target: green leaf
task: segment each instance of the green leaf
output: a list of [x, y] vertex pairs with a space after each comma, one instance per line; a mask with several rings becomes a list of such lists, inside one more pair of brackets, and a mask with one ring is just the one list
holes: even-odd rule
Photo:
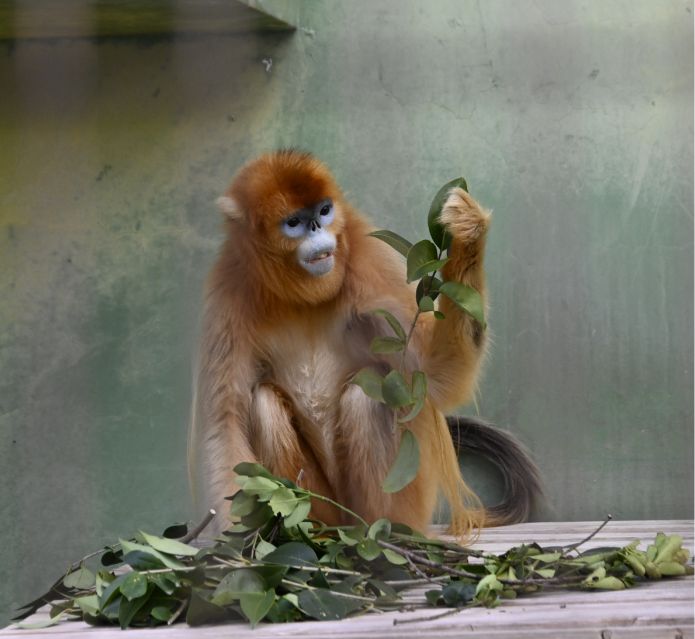
[[66, 616], [67, 612], [66, 609], [54, 617], [41, 621], [37, 622], [29, 623], [24, 622], [16, 624], [18, 628], [27, 630], [42, 629], [47, 628], [53, 626], [57, 624]]
[[69, 574], [63, 578], [63, 584], [68, 588], [73, 588], [81, 590], [85, 590], [94, 587], [96, 578], [93, 572], [88, 569], [82, 564], [79, 569]]
[[357, 543], [356, 550], [360, 557], [361, 557], [367, 561], [371, 561], [377, 558], [381, 553], [381, 548], [375, 540], [370, 538], [366, 538]]
[[374, 311], [373, 310], [373, 314], [382, 316], [385, 318], [397, 337], [404, 342], [407, 337], [406, 333], [404, 329], [397, 318], [393, 314], [388, 311], [384, 309], [378, 309]]
[[439, 262], [437, 248], [433, 243], [428, 240], [422, 240], [411, 247], [407, 256], [407, 281], [412, 282], [426, 275], [431, 272], [438, 270], [439, 267], [428, 268]]
[[476, 591], [476, 585], [459, 581], [454, 581], [444, 587], [441, 593], [442, 598], [448, 606], [460, 606], [469, 603], [475, 597]]
[[400, 253], [404, 256], [407, 256], [408, 252], [412, 245], [408, 240], [393, 232], [388, 230], [379, 230], [369, 233], [369, 235], [383, 241]]
[[247, 618], [253, 628], [267, 615], [275, 600], [275, 594], [273, 590], [268, 590], [263, 593], [253, 593], [243, 594], [240, 598], [240, 603], [242, 612]]
[[504, 589], [503, 585], [497, 578], [495, 574], [489, 574], [481, 579], [478, 583], [476, 587], [476, 595], [484, 591], [500, 591]]
[[112, 581], [108, 585], [103, 591], [99, 598], [99, 605], [102, 610], [108, 605], [111, 600], [119, 597], [120, 593], [119, 589], [121, 584], [125, 581], [129, 573], [125, 573], [118, 576]]
[[126, 574], [126, 578], [120, 586], [119, 589], [122, 594], [129, 602], [142, 596], [146, 593], [148, 584], [146, 577], [135, 571]]
[[240, 490], [233, 497], [230, 511], [233, 516], [241, 517], [249, 514], [255, 510], [258, 506], [258, 500], [256, 495], [252, 495]]
[[338, 528], [337, 530], [340, 540], [346, 545], [351, 547], [357, 545], [360, 540], [354, 537], [347, 534], [342, 528]]
[[417, 474], [419, 466], [419, 446], [416, 438], [411, 431], [406, 429], [403, 432], [398, 453], [395, 461], [383, 483], [382, 488], [384, 492], [391, 493], [399, 491], [413, 480]]
[[395, 337], [375, 337], [370, 344], [370, 351], [375, 354], [389, 354], [403, 351], [405, 347], [405, 341]]
[[465, 179], [461, 177], [450, 181], [440, 188], [431, 203], [428, 215], [428, 225], [431, 237], [436, 245], [441, 249], [447, 249], [450, 242], [450, 237], [444, 226], [440, 221], [440, 216], [445, 202], [450, 192], [453, 188], [460, 187], [467, 191], [468, 189]]
[[233, 470], [237, 475], [242, 476], [254, 477], [258, 476], [270, 479], [276, 479], [265, 467], [257, 463], [243, 462], [236, 465]]
[[149, 596], [145, 595], [135, 599], [130, 600], [124, 597], [120, 601], [118, 613], [118, 619], [120, 627], [124, 629], [130, 626], [134, 618], [141, 609], [147, 602]]
[[288, 542], [278, 547], [277, 549], [265, 556], [264, 561], [267, 563], [272, 563], [281, 565], [302, 567], [311, 566], [317, 566], [318, 562], [318, 558], [314, 550], [304, 543], [298, 542]]
[[74, 599], [74, 604], [78, 606], [83, 613], [92, 616], [97, 616], [99, 612], [99, 600], [96, 594], [88, 595], [80, 597]]
[[268, 542], [261, 538], [256, 545], [254, 554], [256, 559], [262, 560], [266, 555], [277, 548], [273, 544]]
[[555, 576], [555, 569], [547, 568], [543, 568], [541, 569], [535, 569], [534, 572], [540, 576], [544, 578], [551, 578]]
[[445, 319], [446, 316], [442, 313], [439, 311], [435, 310], [434, 313], [434, 315], [437, 320], [441, 320]]
[[159, 569], [164, 567], [163, 562], [150, 553], [139, 551], [130, 551], [124, 558], [124, 563], [125, 563], [135, 570], [146, 570]]
[[[266, 617], [271, 623], [282, 623], [298, 621], [302, 618], [302, 614], [297, 605], [292, 602], [297, 600], [296, 595], [289, 593], [277, 599], [271, 608]], [[289, 599], [291, 596], [293, 599]]]
[[434, 301], [431, 297], [427, 296], [423, 296], [418, 303], [419, 310], [423, 312], [433, 312], [435, 309], [434, 305]]
[[240, 600], [242, 595], [251, 593], [262, 594], [268, 589], [262, 577], [251, 568], [235, 569], [234, 571], [226, 574], [217, 586], [209, 603], [221, 606], [226, 606]]
[[180, 523], [169, 526], [163, 531], [162, 536], [168, 538], [179, 539], [185, 536], [188, 532], [188, 524], [184, 523]]
[[194, 556], [198, 553], [199, 549], [193, 547], [176, 540], [148, 534], [140, 531], [140, 533], [148, 544], [157, 550], [166, 554], [184, 556]]
[[138, 551], [159, 561], [163, 566], [177, 570], [185, 567], [185, 564], [165, 554], [161, 553], [152, 547], [126, 540], [120, 539], [119, 541], [125, 555], [124, 560], [128, 559], [127, 555], [131, 552]]
[[362, 607], [364, 603], [359, 601], [342, 597], [333, 593], [329, 590], [321, 589], [305, 590], [298, 594], [298, 601], [300, 609], [308, 616], [318, 620], [339, 620], [345, 618], [349, 613]]
[[254, 570], [258, 576], [262, 578], [267, 590], [278, 587], [289, 570], [288, 566], [279, 565], [265, 564], [263, 565], [258, 565], [254, 566]]
[[388, 549], [383, 549], [383, 553], [385, 557], [391, 564], [398, 565], [403, 565], [409, 562], [408, 561], [407, 558], [400, 554], [392, 550]]
[[164, 622], [168, 622], [172, 615], [172, 611], [166, 606], [156, 606], [151, 609], [150, 614], [153, 618], [159, 621]]
[[374, 522], [368, 529], [367, 536], [371, 539], [388, 539], [391, 533], [391, 523], [388, 519], [382, 518]]
[[373, 369], [369, 367], [361, 369], [352, 379], [351, 383], [359, 386], [367, 396], [383, 404], [384, 400], [382, 392], [383, 377]]
[[561, 557], [563, 553], [557, 552], [550, 553], [545, 553], [541, 554], [533, 555], [533, 559], [539, 561], [546, 563], [552, 563], [558, 561]]
[[150, 574], [148, 580], [156, 586], [159, 590], [168, 595], [171, 595], [180, 584], [175, 575], [159, 574]]
[[241, 518], [241, 523], [250, 530], [259, 528], [267, 523], [274, 516], [271, 508], [265, 503], [260, 503], [258, 507], [251, 513]]
[[308, 498], [298, 503], [290, 515], [284, 518], [284, 524], [286, 528], [291, 528], [303, 522], [309, 515], [311, 508], [311, 503], [309, 498]]
[[191, 593], [186, 615], [186, 621], [189, 626], [197, 626], [205, 624], [220, 623], [228, 620], [234, 616], [229, 610], [216, 605], [205, 598], [204, 592], [194, 589]]
[[412, 396], [414, 403], [412, 408], [407, 415], [403, 416], [398, 419], [398, 423], [404, 423], [413, 420], [421, 411], [424, 407], [427, 395], [427, 378], [425, 373], [421, 371], [414, 371], [412, 379]]
[[290, 489], [283, 487], [276, 490], [268, 503], [274, 514], [283, 516], [284, 517], [289, 516], [294, 510], [298, 503], [304, 497], [299, 497]]
[[443, 283], [439, 289], [440, 293], [447, 297], [459, 308], [470, 315], [480, 323], [483, 328], [486, 328], [484, 313], [484, 307], [481, 295], [477, 290], [470, 286], [455, 282], [449, 281]]
[[418, 284], [416, 290], [416, 300], [419, 304], [421, 299], [425, 296], [430, 296], [433, 301], [437, 299], [439, 292], [439, 288], [443, 282], [439, 277], [429, 275], [422, 278]]
[[276, 480], [260, 476], [248, 477], [250, 476], [237, 476], [235, 479], [236, 483], [240, 485], [246, 493], [258, 495], [260, 499], [268, 500], [273, 492], [283, 485]]
[[382, 394], [385, 403], [392, 408], [397, 408], [409, 405], [413, 402], [410, 390], [402, 374], [396, 370], [391, 370], [383, 380], [382, 387]]

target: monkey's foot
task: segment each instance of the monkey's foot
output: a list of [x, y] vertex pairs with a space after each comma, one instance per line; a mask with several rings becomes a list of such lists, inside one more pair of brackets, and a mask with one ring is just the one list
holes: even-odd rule
[[440, 216], [440, 221], [446, 226], [453, 237], [466, 244], [473, 243], [484, 235], [489, 225], [490, 214], [483, 209], [479, 205], [464, 189], [457, 187], [451, 190], [446, 200]]

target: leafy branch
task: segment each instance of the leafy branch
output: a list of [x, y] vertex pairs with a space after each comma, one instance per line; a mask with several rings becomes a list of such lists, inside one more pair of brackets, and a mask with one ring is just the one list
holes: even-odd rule
[[[451, 190], [458, 187], [469, 190], [463, 177], [448, 182], [435, 195], [428, 212], [428, 226], [431, 238], [413, 243], [390, 230], [379, 230], [370, 234], [386, 243], [406, 258], [407, 283], [417, 283], [415, 296], [417, 308], [407, 331], [396, 317], [386, 309], [376, 309], [373, 314], [385, 318], [394, 335], [374, 337], [369, 349], [376, 355], [400, 355], [400, 366], [382, 375], [371, 366], [360, 370], [352, 380], [371, 398], [389, 406], [395, 412], [398, 424], [406, 424], [416, 418], [425, 406], [428, 386], [427, 375], [422, 371], [414, 370], [408, 380], [407, 353], [419, 319], [422, 314], [432, 312], [438, 321], [446, 318], [436, 307], [435, 302], [440, 294], [449, 298], [458, 308], [472, 317], [485, 329], [484, 308], [481, 295], [474, 288], [455, 281], [445, 281], [437, 275], [449, 260], [448, 253], [452, 238], [440, 220], [442, 209]], [[395, 461], [381, 486], [386, 493], [398, 492], [414, 479], [419, 467], [419, 444], [412, 431], [404, 426], [401, 433], [401, 442]]]
[[[123, 628], [170, 624], [183, 619], [190, 625], [246, 619], [253, 627], [262, 621], [337, 620], [356, 614], [407, 609], [400, 595], [406, 589], [424, 585], [429, 587], [418, 601], [408, 603], [407, 608], [448, 607], [445, 613], [395, 623], [409, 623], [455, 613], [473, 606], [497, 606], [502, 600], [549, 588], [577, 588], [591, 590], [612, 590], [630, 587], [648, 580], [694, 573], [680, 536], [660, 533], [644, 551], [636, 541], [624, 547], [602, 548], [579, 553], [578, 547], [590, 538], [564, 547], [544, 548], [532, 543], [515, 547], [500, 555], [471, 550], [446, 541], [429, 538], [409, 527], [381, 519], [369, 525], [345, 507], [272, 474], [258, 464], [244, 463], [235, 468], [241, 488], [231, 499], [231, 511], [240, 520], [209, 547], [197, 548], [189, 543], [215, 515], [211, 513], [190, 532], [185, 524], [168, 527], [161, 536], [139, 532], [78, 561], [45, 594], [21, 608], [17, 620], [25, 619], [47, 604], [51, 605], [49, 619], [38, 624], [20, 623], [23, 628], [43, 627], [68, 619], [80, 619], [91, 624], [117, 623]], [[351, 526], [329, 527], [308, 517], [311, 499], [327, 500], [360, 522]], [[91, 569], [86, 565], [100, 555], [99, 565]]]

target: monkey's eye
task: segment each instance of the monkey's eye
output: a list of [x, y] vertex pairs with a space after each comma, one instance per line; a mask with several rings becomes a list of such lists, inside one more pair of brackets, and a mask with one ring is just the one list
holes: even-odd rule
[[320, 210], [320, 215], [322, 216], [326, 216], [330, 213], [331, 209], [331, 208], [329, 204], [325, 204]]
[[292, 228], [297, 227], [300, 223], [300, 219], [297, 217], [292, 217], [286, 221], [287, 226], [291, 227]]

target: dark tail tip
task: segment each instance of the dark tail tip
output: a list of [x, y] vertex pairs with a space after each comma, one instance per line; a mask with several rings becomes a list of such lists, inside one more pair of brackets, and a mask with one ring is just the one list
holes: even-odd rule
[[505, 488], [505, 497], [501, 503], [486, 509], [486, 526], [506, 525], [526, 521], [534, 507], [543, 499], [543, 485], [540, 472], [526, 447], [510, 434], [484, 421], [475, 418], [458, 416], [448, 416], [447, 421], [454, 444], [459, 452], [465, 451], [485, 457], [498, 467], [503, 476]]

